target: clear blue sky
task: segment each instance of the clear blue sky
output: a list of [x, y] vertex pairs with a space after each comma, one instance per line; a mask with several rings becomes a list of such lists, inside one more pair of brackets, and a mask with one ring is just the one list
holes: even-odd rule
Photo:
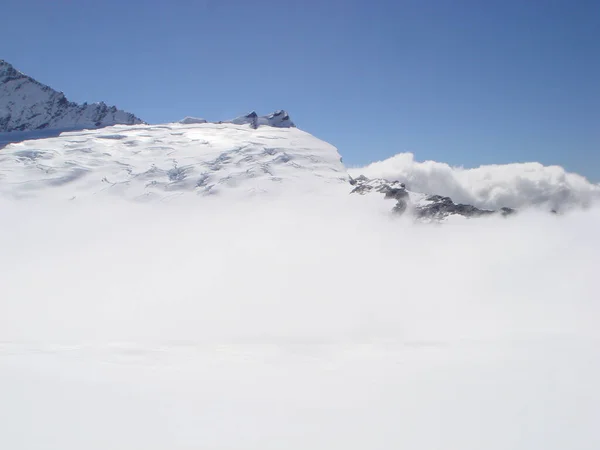
[[253, 110], [263, 114], [279, 109], [287, 109], [299, 127], [337, 146], [348, 165], [360, 165], [404, 151], [414, 151], [418, 160], [431, 159], [469, 167], [481, 164], [536, 160], [548, 164], [558, 164], [600, 182], [600, 0], [413, 0], [409, 1], [297, 0], [278, 1], [198, 0], [193, 1], [81, 0], [4, 0], [2, 6], [2, 38], [0, 42], [0, 56], [31, 76], [66, 93], [72, 101], [104, 101], [134, 113], [150, 123], [176, 121], [189, 114], [219, 121]]

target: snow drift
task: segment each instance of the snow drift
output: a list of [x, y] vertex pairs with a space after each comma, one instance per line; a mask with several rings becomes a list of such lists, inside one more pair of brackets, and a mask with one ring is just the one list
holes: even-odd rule
[[375, 162], [364, 167], [349, 169], [352, 176], [364, 175], [370, 178], [382, 178], [403, 182], [413, 191], [438, 194], [450, 197], [457, 202], [464, 203], [487, 209], [495, 209], [506, 207], [518, 209], [529, 206], [541, 206], [551, 209], [559, 210], [571, 207], [587, 207], [600, 199], [600, 185], [591, 183], [584, 177], [574, 173], [566, 172], [561, 166], [544, 166], [537, 162], [496, 165], [485, 165], [477, 168], [467, 169], [433, 161], [417, 162], [412, 153], [401, 153], [383, 161]]

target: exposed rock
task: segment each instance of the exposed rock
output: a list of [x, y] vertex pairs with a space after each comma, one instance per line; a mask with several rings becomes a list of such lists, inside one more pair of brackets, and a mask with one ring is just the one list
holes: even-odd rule
[[513, 209], [504, 207], [496, 211], [480, 209], [471, 205], [454, 203], [451, 198], [439, 195], [430, 195], [413, 192], [407, 189], [404, 183], [382, 179], [369, 179], [363, 175], [349, 181], [353, 187], [351, 193], [363, 195], [370, 193], [384, 193], [384, 199], [392, 199], [397, 201], [391, 212], [402, 215], [408, 211], [417, 219], [421, 221], [441, 221], [450, 216], [457, 215], [469, 218], [473, 218], [498, 214], [506, 216], [516, 213]]
[[202, 124], [207, 123], [207, 119], [193, 117], [187, 116], [178, 123], [185, 124]]
[[450, 215], [458, 214], [467, 217], [480, 217], [496, 213], [496, 211], [479, 209], [471, 205], [461, 204], [457, 204], [452, 201], [451, 198], [438, 195], [426, 196], [425, 201], [430, 203], [423, 205], [416, 205], [414, 208], [415, 215], [419, 218], [435, 219], [440, 220]]
[[281, 128], [292, 128], [296, 126], [291, 120], [288, 113], [283, 110], [278, 110], [268, 115], [260, 116], [254, 111], [246, 115], [238, 117], [229, 121], [225, 122], [240, 125], [249, 124], [255, 129], [263, 125]]
[[185, 124], [193, 124], [216, 123], [218, 124], [229, 123], [237, 125], [244, 125], [249, 124], [252, 128], [256, 129], [260, 126], [269, 126], [279, 128], [295, 128], [295, 124], [291, 120], [287, 112], [283, 110], [279, 110], [264, 116], [259, 116], [254, 110], [248, 114], [226, 121], [210, 122], [205, 119], [193, 117], [186, 117], [178, 123]]

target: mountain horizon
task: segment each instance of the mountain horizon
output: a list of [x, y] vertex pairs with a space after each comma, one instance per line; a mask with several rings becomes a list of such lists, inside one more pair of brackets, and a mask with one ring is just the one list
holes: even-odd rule
[[79, 104], [69, 101], [63, 92], [54, 89], [19, 71], [7, 61], [0, 59], [0, 132], [16, 132], [46, 130], [96, 128], [119, 124], [141, 124], [145, 122], [132, 114], [118, 109], [116, 106], [109, 106], [103, 102]]

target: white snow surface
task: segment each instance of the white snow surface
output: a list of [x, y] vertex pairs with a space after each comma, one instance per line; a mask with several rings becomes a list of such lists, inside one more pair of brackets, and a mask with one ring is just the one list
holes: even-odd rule
[[56, 91], [49, 87], [18, 71], [6, 61], [0, 60], [0, 132], [21, 131], [44, 129], [73, 129], [96, 128], [117, 124], [138, 124], [143, 122], [132, 114], [107, 105], [103, 102], [81, 105], [68, 101], [62, 92]]
[[455, 202], [468, 204], [485, 209], [497, 209], [503, 207], [519, 209], [534, 206], [560, 210], [572, 207], [586, 207], [600, 200], [600, 185], [592, 183], [582, 176], [574, 173], [570, 173], [560, 166], [545, 166], [537, 162], [494, 165], [486, 165], [469, 169], [451, 166], [445, 163], [430, 161], [418, 162], [412, 153], [400, 153], [386, 160], [375, 162], [363, 167], [348, 169], [353, 178], [362, 174], [369, 178], [382, 178], [403, 182], [409, 190], [451, 197]]
[[600, 266], [600, 210], [594, 207], [558, 216], [528, 210], [508, 219], [493, 217], [428, 226], [389, 215], [391, 204], [379, 195], [351, 195], [346, 173], [335, 148], [297, 129], [225, 124], [170, 124], [159, 126], [121, 126], [8, 145], [0, 153], [0, 448], [13, 450], [180, 449], [267, 449], [556, 450], [595, 450], [600, 448], [600, 353], [598, 270]]
[[26, 141], [7, 145], [0, 153], [0, 195], [17, 197], [54, 196], [67, 199], [79, 198], [92, 195], [113, 195], [138, 200], [165, 200], [187, 195], [205, 195], [232, 192], [251, 194], [304, 191], [320, 191], [327, 185], [343, 186], [347, 191], [348, 175], [339, 155], [334, 147], [296, 128], [262, 127], [255, 129], [248, 125], [220, 124], [174, 124], [163, 125], [118, 126], [86, 131], [63, 133], [59, 137]]

